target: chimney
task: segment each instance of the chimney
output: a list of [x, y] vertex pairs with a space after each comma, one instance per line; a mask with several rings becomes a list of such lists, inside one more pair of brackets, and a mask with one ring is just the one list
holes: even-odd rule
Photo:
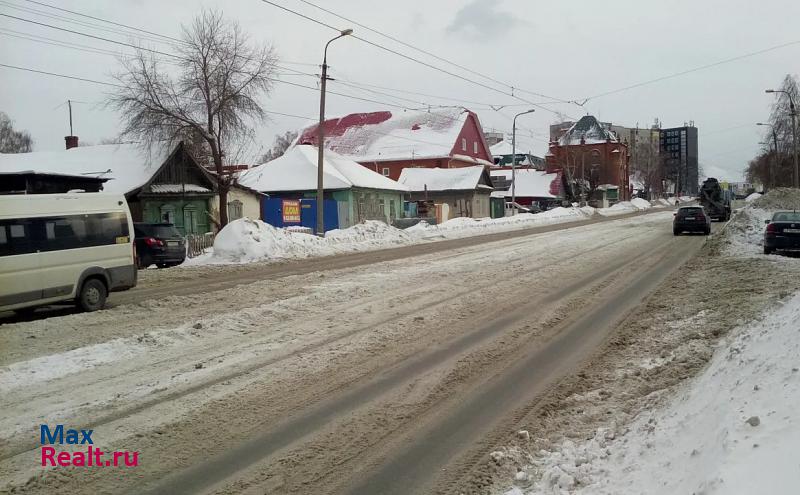
[[66, 136], [65, 139], [66, 145], [66, 149], [69, 150], [69, 149], [78, 147], [78, 136]]

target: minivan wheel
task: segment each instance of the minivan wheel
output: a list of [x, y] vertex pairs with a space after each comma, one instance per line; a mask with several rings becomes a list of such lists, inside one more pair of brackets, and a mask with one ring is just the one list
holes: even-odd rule
[[82, 310], [89, 312], [99, 310], [105, 306], [107, 295], [107, 291], [105, 285], [99, 280], [94, 278], [86, 281], [81, 288], [80, 292], [77, 299], [77, 303]]

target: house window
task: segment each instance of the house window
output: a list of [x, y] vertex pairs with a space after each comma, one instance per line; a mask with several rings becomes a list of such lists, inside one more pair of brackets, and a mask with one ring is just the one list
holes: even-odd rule
[[389, 201], [390, 211], [390, 220], [393, 221], [396, 217], [396, 208], [394, 199]]
[[235, 200], [228, 203], [228, 220], [231, 221], [239, 219], [243, 217], [243, 203], [239, 200]]
[[467, 151], [467, 140], [466, 138], [462, 138], [462, 151]]
[[382, 170], [382, 175], [386, 177], [388, 177], [390, 174], [390, 170], [388, 167], [384, 167]]
[[160, 222], [175, 224], [175, 210], [173, 205], [169, 204], [164, 204], [159, 208], [160, 216]]
[[473, 153], [476, 154], [478, 153], [478, 143], [479, 142], [475, 141], [473, 143]]

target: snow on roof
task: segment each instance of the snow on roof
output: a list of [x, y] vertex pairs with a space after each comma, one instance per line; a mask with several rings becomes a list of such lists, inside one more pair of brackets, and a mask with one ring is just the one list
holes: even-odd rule
[[490, 152], [494, 157], [508, 156], [514, 154], [515, 151], [517, 155], [524, 154], [532, 154], [531, 150], [526, 150], [525, 147], [518, 143], [517, 144], [515, 149], [516, 150], [512, 151], [512, 142], [505, 140], [501, 141], [490, 147]]
[[[429, 112], [421, 111], [388, 111], [352, 114], [339, 118], [327, 119], [324, 124], [326, 148], [356, 161], [378, 161], [395, 159], [447, 157], [456, 145], [456, 141], [469, 115], [468, 111], [462, 108], [444, 108]], [[297, 144], [317, 144], [317, 125], [315, 125], [305, 129], [297, 139]]]
[[205, 193], [212, 192], [211, 189], [195, 184], [152, 184], [150, 187], [151, 192], [156, 193], [172, 193], [195, 192]]
[[584, 139], [586, 144], [596, 144], [603, 143], [609, 140], [612, 142], [619, 142], [614, 133], [602, 126], [594, 116], [586, 115], [573, 125], [558, 141], [560, 146], [581, 144], [581, 140]]
[[425, 191], [474, 190], [479, 188], [481, 177], [485, 169], [482, 165], [457, 168], [404, 168], [401, 172], [399, 182], [409, 187], [410, 191]]
[[[543, 171], [528, 169], [517, 169], [516, 176], [515, 197], [557, 198], [560, 189], [560, 185], [557, 181], [559, 175], [555, 173], [548, 174]], [[494, 177], [504, 177], [508, 180], [510, 185], [512, 174], [512, 170], [493, 170], [489, 173]], [[509, 191], [502, 191], [505, 196], [511, 196], [511, 190], [509, 185]]]
[[103, 187], [103, 192], [126, 193], [135, 190], [147, 183], [167, 159], [172, 149], [154, 149], [150, 152], [139, 144], [112, 144], [95, 146], [77, 147], [69, 150], [36, 152], [15, 154], [0, 154], [0, 172], [17, 172], [32, 171], [40, 173], [48, 173], [108, 178]]
[[[263, 192], [307, 191], [317, 189], [317, 147], [310, 145], [297, 145], [292, 147], [281, 157], [248, 170], [239, 177], [239, 184]], [[326, 151], [324, 155], [323, 172], [323, 189], [347, 189], [354, 187], [400, 191], [407, 191], [406, 187], [351, 160], [331, 151]]]

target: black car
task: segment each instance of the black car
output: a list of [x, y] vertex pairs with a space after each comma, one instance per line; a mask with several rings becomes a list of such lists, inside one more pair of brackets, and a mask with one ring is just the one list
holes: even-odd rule
[[764, 254], [770, 254], [777, 250], [800, 250], [800, 212], [794, 211], [782, 211], [774, 214], [772, 219], [764, 221], [767, 225], [764, 234]]
[[710, 218], [703, 208], [699, 206], [685, 206], [679, 208], [675, 214], [673, 222], [673, 234], [677, 236], [684, 232], [698, 232], [709, 236], [711, 229], [711, 222]]
[[153, 264], [160, 268], [164, 268], [181, 264], [186, 259], [186, 245], [183, 237], [172, 223], [134, 223], [135, 243], [138, 268], [145, 268]]

